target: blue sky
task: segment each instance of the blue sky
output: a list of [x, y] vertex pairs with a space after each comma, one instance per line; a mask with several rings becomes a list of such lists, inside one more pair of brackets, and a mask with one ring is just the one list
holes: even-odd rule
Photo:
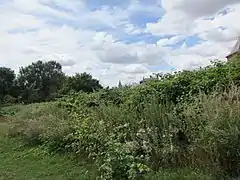
[[0, 35], [2, 39], [0, 43], [0, 66], [8, 66], [18, 71], [19, 67], [27, 65], [36, 60], [55, 60], [62, 63], [64, 72], [68, 74], [87, 71], [100, 80], [105, 85], [117, 85], [119, 79], [126, 83], [138, 82], [143, 76], [147, 76], [157, 72], [170, 72], [174, 69], [176, 70], [191, 69], [209, 64], [210, 60], [216, 58], [225, 60], [225, 56], [230, 50], [240, 32], [240, 25], [236, 24], [233, 19], [240, 16], [240, 4], [238, 0], [219, 1], [199, 0], [138, 0], [60, 0], [0, 0], [0, 20], [2, 24], [0, 28]]

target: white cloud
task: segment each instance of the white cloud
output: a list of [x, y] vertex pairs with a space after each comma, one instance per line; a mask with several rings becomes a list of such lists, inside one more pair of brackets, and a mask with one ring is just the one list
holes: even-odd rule
[[[166, 12], [162, 18], [156, 23], [148, 23], [147, 26], [148, 31], [156, 35], [175, 34], [191, 33], [196, 32], [201, 32], [208, 29], [218, 26], [224, 25], [228, 25], [229, 28], [233, 27], [233, 28], [240, 25], [233, 24], [230, 22], [234, 21], [239, 13], [239, 0], [190, 0], [162, 0], [162, 5]], [[221, 10], [226, 9], [228, 6], [228, 15], [217, 14]], [[206, 17], [213, 17], [215, 20], [207, 19], [209, 20], [203, 19]], [[226, 20], [233, 19], [230, 21]], [[194, 29], [200, 30], [198, 31]]]
[[180, 11], [184, 13], [190, 17], [188, 18], [194, 19], [199, 17], [210, 16], [214, 14], [227, 6], [234, 4], [239, 3], [239, 0], [162, 0], [162, 4], [163, 8], [167, 11]]
[[151, 2], [151, 0], [149, 1], [149, 0], [144, 4], [141, 3], [145, 1], [137, 0], [131, 0], [130, 4], [127, 10], [131, 13], [151, 13], [152, 16], [156, 16], [158, 17], [160, 13], [161, 15], [162, 9], [160, 5], [158, 5], [157, 1], [153, 0], [153, 2], [148, 4], [145, 4], [148, 2]]
[[[127, 44], [120, 41], [107, 32], [97, 32], [90, 29], [74, 28], [69, 25], [59, 26], [52, 24], [46, 23], [50, 14], [58, 18], [68, 18], [72, 19], [76, 18], [70, 14], [44, 5], [51, 1], [26, 1], [22, 0], [10, 3], [3, 9], [0, 10], [1, 14], [0, 19], [4, 24], [0, 29], [0, 34], [3, 38], [0, 42], [0, 65], [10, 67], [17, 71], [20, 66], [24, 66], [38, 60], [55, 60], [61, 63], [65, 72], [69, 74], [86, 71], [91, 73], [95, 77], [101, 78], [101, 83], [111, 85], [116, 84], [120, 78], [125, 83], [143, 76], [148, 70], [140, 63], [150, 63], [148, 57], [152, 58], [156, 61], [162, 61], [162, 59], [158, 59], [161, 52], [161, 48], [157, 48], [153, 45], [148, 45], [139, 43]], [[82, 17], [93, 21], [88, 24], [102, 21], [102, 26], [105, 22], [111, 26], [115, 26], [128, 17], [117, 8], [113, 9], [103, 8], [93, 12], [88, 12]], [[103, 76], [105, 69], [111, 67], [107, 75]], [[41, 16], [31, 14], [34, 10], [37, 14], [41, 13]], [[66, 7], [71, 9], [71, 3]], [[111, 66], [108, 64], [119, 64], [115, 66]], [[13, 17], [13, 21], [6, 20]], [[14, 31], [11, 33], [8, 31]]]
[[205, 66], [209, 64], [209, 59], [207, 58], [203, 58], [202, 56], [198, 55], [191, 54], [189, 53], [190, 54], [172, 55], [168, 58], [172, 60], [168, 61], [170, 62], [168, 63], [177, 68], [174, 68], [178, 71], [181, 71], [186, 69], [189, 70], [196, 68], [198, 68], [200, 66]]
[[136, 75], [140, 74], [141, 75], [149, 72], [149, 71], [144, 65], [138, 64], [132, 64], [128, 65], [112, 65], [109, 70], [117, 70], [116, 72], [119, 74], [129, 74]]
[[211, 29], [207, 31], [205, 31], [199, 34], [199, 37], [204, 40], [208, 40], [220, 43], [220, 42], [224, 43], [234, 40], [236, 40], [236, 38], [239, 34], [237, 30], [226, 28], [228, 29], [216, 28], [215, 29]]
[[138, 44], [132, 43], [134, 44], [126, 44], [121, 42], [117, 42], [115, 43], [105, 44], [103, 47], [103, 51], [99, 52], [99, 56], [102, 62], [121, 64], [141, 63], [148, 64], [161, 64], [161, 62], [165, 60], [163, 58], [167, 49], [168, 48], [159, 47], [155, 45]]
[[178, 36], [174, 36], [170, 38], [166, 38], [160, 39], [157, 43], [158, 46], [160, 46], [173, 45], [185, 39], [186, 36], [182, 35], [176, 35]]
[[[86, 71], [90, 73], [95, 77], [99, 78], [104, 85], [116, 85], [120, 79], [123, 83], [129, 83], [139, 81], [144, 76], [152, 74], [147, 65], [156, 66], [161, 66], [166, 61], [178, 70], [195, 68], [201, 65], [207, 65], [210, 59], [219, 58], [223, 58], [229, 51], [240, 31], [240, 25], [235, 21], [240, 15], [240, 5], [238, 1], [234, 0], [214, 0], [210, 1], [204, 0], [162, 0], [162, 6], [166, 12], [158, 22], [146, 24], [147, 28], [141, 28], [131, 20], [131, 16], [136, 16], [140, 13], [146, 15], [146, 22], [149, 12], [155, 18], [162, 14], [163, 10], [156, 3], [157, 0], [151, 0], [144, 4], [139, 0], [131, 0], [127, 8], [121, 8], [117, 6], [110, 7], [106, 4], [94, 10], [89, 10], [85, 0], [81, 1], [77, 0], [13, 0], [1, 5], [0, 6], [0, 20], [1, 24], [0, 29], [0, 66], [7, 66], [16, 70], [21, 66], [27, 65], [37, 60], [55, 60], [61, 63], [65, 73], [70, 74]], [[203, 41], [188, 47], [187, 42], [175, 50], [170, 47], [193, 35], [197, 35]], [[134, 41], [133, 38], [147, 32], [151, 33], [156, 36], [164, 36], [153, 42], [144, 42], [150, 40], [142, 38]], [[127, 34], [129, 38], [127, 43], [122, 38], [122, 34]], [[226, 7], [228, 8], [226, 12], [217, 13]], [[169, 38], [165, 38], [166, 35], [174, 35]]]
[[63, 0], [40, 0], [41, 3], [46, 4], [50, 4], [48, 5], [54, 4], [58, 7], [63, 9], [64, 10], [69, 11], [75, 13], [79, 12], [79, 10], [84, 11], [85, 11], [87, 7], [86, 6], [83, 0], [73, 0], [69, 1]]
[[40, 60], [45, 61], [49, 61], [53, 60], [56, 61], [61, 64], [63, 68], [71, 67], [75, 65], [76, 65], [76, 63], [73, 58], [74, 57], [72, 57], [67, 54], [53, 54], [45, 56], [44, 56], [39, 59]]
[[74, 19], [74, 17], [69, 15], [68, 13], [61, 11], [58, 10], [50, 7], [46, 4], [46, 0], [14, 0], [9, 2], [9, 6], [5, 8], [11, 11], [13, 11], [21, 13], [33, 14], [37, 14], [43, 16], [50, 16], [69, 19]]
[[154, 35], [165, 35], [167, 34], [172, 35], [176, 35], [180, 33], [185, 33], [189, 30], [192, 29], [192, 22], [184, 13], [177, 11], [169, 11], [171, 12], [167, 12], [157, 23], [147, 23], [147, 30]]
[[128, 23], [129, 24], [125, 24], [125, 33], [126, 33], [130, 35], [135, 35], [143, 33], [145, 33], [145, 29], [136, 27], [134, 24]]
[[240, 4], [239, 0], [170, 0], [162, 0], [161, 3], [166, 12], [162, 18], [156, 23], [147, 23], [147, 30], [154, 35], [158, 36], [173, 35], [171, 38], [160, 39], [157, 44], [160, 46], [175, 44], [185, 38], [192, 36], [196, 36], [203, 40], [202, 42], [194, 43], [190, 48], [185, 42], [179, 49], [170, 51], [167, 57], [169, 62], [178, 69], [191, 68], [208, 64], [213, 59], [224, 59], [230, 50], [240, 33], [240, 24], [235, 22], [240, 16]]

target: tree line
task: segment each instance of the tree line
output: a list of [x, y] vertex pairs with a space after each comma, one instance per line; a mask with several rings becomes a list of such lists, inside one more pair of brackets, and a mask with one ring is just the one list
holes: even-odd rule
[[82, 91], [85, 92], [92, 92], [103, 88], [99, 81], [99, 80], [93, 78], [92, 75], [85, 72], [81, 73], [77, 73], [73, 76], [69, 76], [63, 73], [61, 64], [55, 61], [51, 61], [45, 62], [41, 61], [37, 61], [25, 67], [20, 67], [19, 73], [17, 75], [11, 68], [5, 67], [0, 67], [0, 104], [25, 103], [31, 103], [49, 101], [62, 96], [69, 93]]

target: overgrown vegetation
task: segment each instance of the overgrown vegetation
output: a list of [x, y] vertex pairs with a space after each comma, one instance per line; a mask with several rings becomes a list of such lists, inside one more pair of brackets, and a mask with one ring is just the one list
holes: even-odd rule
[[98, 174], [98, 179], [106, 180], [115, 179], [221, 179], [240, 177], [240, 171], [240, 87], [240, 58], [236, 57], [226, 64], [216, 62], [211, 66], [192, 71], [179, 72], [173, 75], [158, 76], [158, 78], [135, 87], [126, 87], [106, 89], [90, 93], [72, 93], [52, 102], [30, 105], [19, 112], [12, 121], [9, 136], [20, 137], [29, 145], [41, 145], [47, 148], [52, 153], [72, 153], [75, 157], [82, 156], [96, 163]]

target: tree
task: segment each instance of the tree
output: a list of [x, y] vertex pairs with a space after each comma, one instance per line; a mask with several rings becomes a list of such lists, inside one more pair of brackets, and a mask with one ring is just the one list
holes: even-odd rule
[[5, 96], [8, 95], [12, 95], [12, 90], [14, 82], [15, 76], [15, 75], [14, 71], [9, 68], [4, 67], [0, 67], [0, 101], [2, 101]]
[[101, 89], [103, 88], [99, 82], [99, 80], [93, 78], [92, 75], [89, 74], [85, 72], [80, 74], [78, 73], [77, 73], [73, 76], [67, 77], [66, 81], [66, 86], [64, 91], [65, 93], [68, 92], [73, 91], [77, 92], [81, 91], [86, 92], [92, 92], [96, 90]]
[[46, 101], [54, 99], [57, 95], [58, 92], [62, 85], [64, 77], [64, 73], [62, 71], [62, 66], [58, 63], [54, 61], [42, 62], [43, 61], [38, 61], [26, 67], [21, 67], [19, 73], [19, 75], [17, 79], [17, 82], [21, 91], [21, 99], [31, 103], [32, 102], [37, 102]]

